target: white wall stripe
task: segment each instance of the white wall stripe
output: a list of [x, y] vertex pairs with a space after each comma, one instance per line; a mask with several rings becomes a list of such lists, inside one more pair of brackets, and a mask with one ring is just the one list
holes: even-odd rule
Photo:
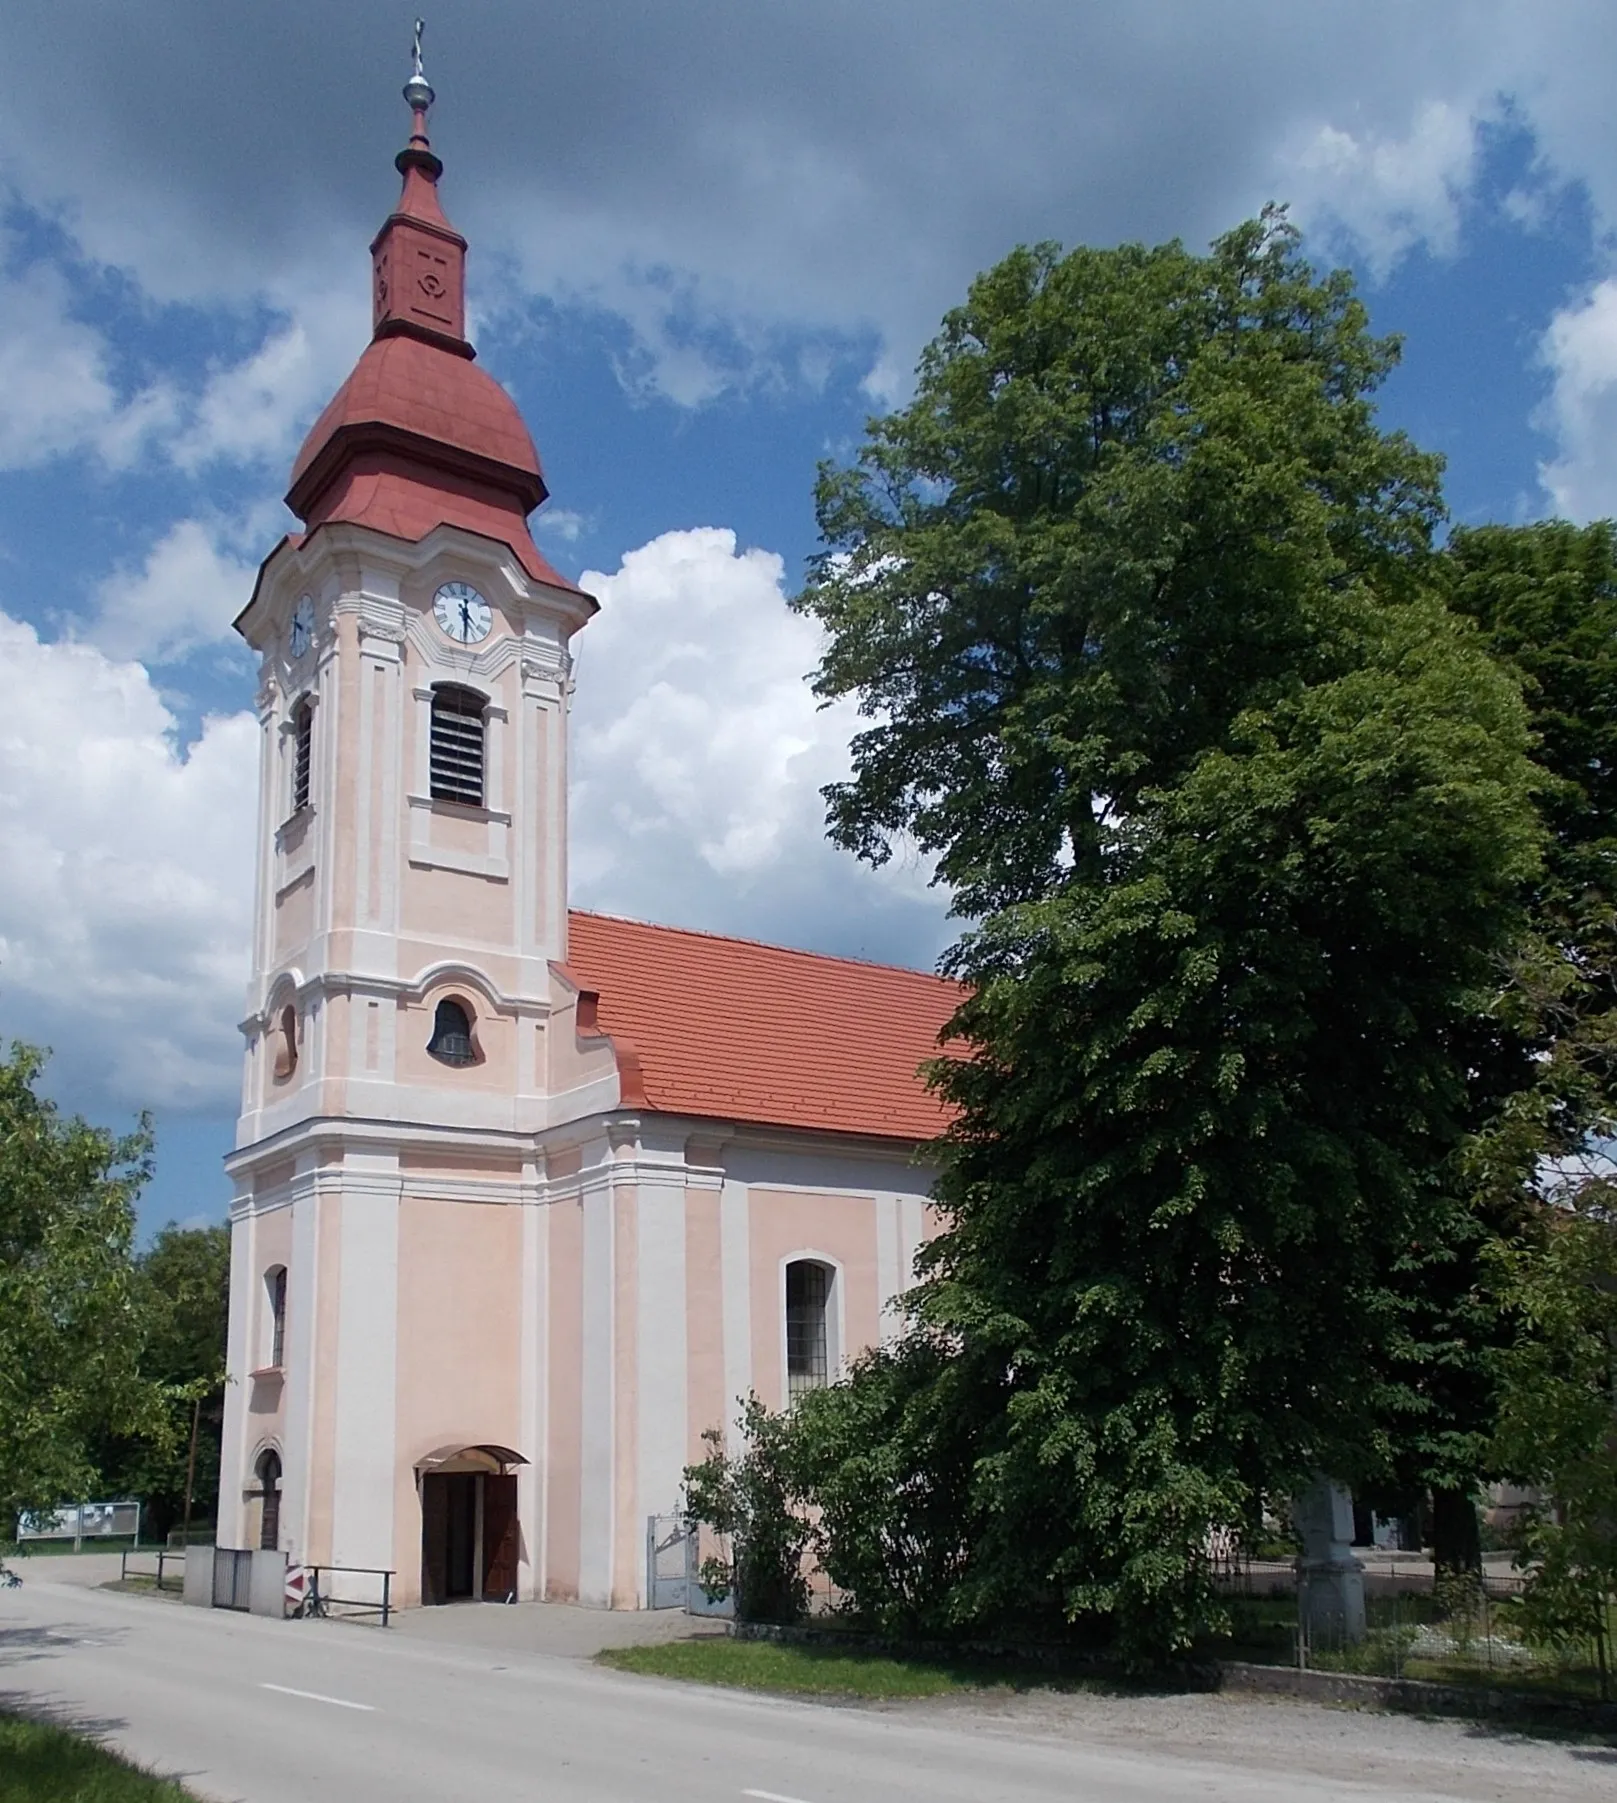
[[745, 1184], [726, 1177], [720, 1203], [723, 1360], [725, 1388], [725, 1419], [733, 1445], [738, 1442], [740, 1403], [752, 1388], [750, 1235], [749, 1228], [750, 1192]]

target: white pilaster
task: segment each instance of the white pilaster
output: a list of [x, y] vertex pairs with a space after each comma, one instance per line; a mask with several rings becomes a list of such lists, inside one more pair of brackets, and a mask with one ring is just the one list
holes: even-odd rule
[[726, 1176], [721, 1194], [720, 1211], [723, 1365], [725, 1384], [725, 1420], [732, 1449], [740, 1444], [740, 1404], [752, 1388], [750, 1231], [749, 1226], [750, 1195], [746, 1184]]
[[333, 1480], [332, 1563], [354, 1567], [396, 1570], [408, 1551], [394, 1545], [394, 1509], [396, 1480], [398, 1233], [401, 1186], [396, 1156], [348, 1151], [342, 1168], [340, 1196], [328, 1201], [340, 1208], [339, 1323], [335, 1362], [335, 1458]]
[[587, 1186], [583, 1200], [582, 1309], [579, 1601], [596, 1606], [610, 1606], [615, 1512], [614, 1456], [615, 1438], [615, 1315], [614, 1188], [609, 1184]]
[[685, 1189], [682, 1182], [653, 1183], [642, 1181], [638, 1189], [636, 1278], [638, 1294], [636, 1349], [638, 1502], [637, 1519], [676, 1511], [687, 1450], [687, 1318]]
[[227, 1381], [225, 1389], [216, 1538], [219, 1546], [242, 1547], [245, 1527], [244, 1490], [248, 1482], [251, 1447], [246, 1443], [251, 1383], [254, 1285], [256, 1218], [252, 1212], [237, 1213], [231, 1223], [230, 1275], [230, 1302], [226, 1356]]
[[291, 1253], [288, 1265], [286, 1371], [286, 1404], [280, 1524], [282, 1546], [298, 1558], [306, 1548], [309, 1484], [312, 1465], [317, 1346], [317, 1316], [319, 1296], [318, 1241], [320, 1198], [309, 1174], [303, 1174], [292, 1207]]

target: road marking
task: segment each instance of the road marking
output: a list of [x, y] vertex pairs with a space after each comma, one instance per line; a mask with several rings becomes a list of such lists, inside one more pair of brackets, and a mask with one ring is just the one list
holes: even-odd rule
[[266, 1682], [261, 1684], [260, 1688], [308, 1700], [312, 1700], [348, 1709], [369, 1712], [375, 1712], [375, 1706], [338, 1698], [323, 1694]]
[[741, 1794], [746, 1797], [760, 1800], [760, 1803], [803, 1803], [803, 1800], [760, 1789], [744, 1789]]

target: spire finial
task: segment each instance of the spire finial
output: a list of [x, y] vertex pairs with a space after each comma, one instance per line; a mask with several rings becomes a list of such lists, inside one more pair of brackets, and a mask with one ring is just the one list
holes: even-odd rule
[[431, 151], [427, 125], [427, 113], [435, 99], [434, 91], [424, 74], [422, 59], [422, 42], [425, 26], [424, 20], [416, 18], [412, 44], [412, 73], [402, 93], [414, 116], [408, 146], [395, 159], [396, 166], [407, 176], [412, 167], [421, 169], [434, 183], [442, 171], [442, 163]]
[[414, 112], [424, 116], [436, 96], [424, 74], [422, 52], [422, 43], [425, 26], [425, 20], [417, 18], [414, 25], [412, 48], [412, 74], [403, 91], [404, 97]]

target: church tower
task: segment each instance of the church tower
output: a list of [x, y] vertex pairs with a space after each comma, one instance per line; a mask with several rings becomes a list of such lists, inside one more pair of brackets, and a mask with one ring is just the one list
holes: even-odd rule
[[[397, 1395], [455, 1383], [455, 1336], [498, 1330], [479, 1283], [527, 1257], [521, 1209], [479, 1208], [457, 1214], [455, 1262], [413, 1245], [408, 1282], [437, 1270], [455, 1328], [437, 1353], [400, 1343], [397, 1324], [435, 1299], [401, 1297], [400, 1194], [497, 1204], [533, 1184], [534, 1135], [547, 1125], [552, 963], [566, 958], [566, 735], [571, 637], [596, 604], [550, 568], [526, 524], [547, 493], [535, 446], [512, 399], [477, 363], [465, 327], [465, 242], [443, 214], [418, 48], [399, 202], [373, 241], [373, 339], [301, 447], [286, 500], [303, 524], [270, 554], [236, 627], [260, 658], [261, 757], [256, 898], [241, 1113], [229, 1170], [235, 1185], [230, 1366], [220, 1544], [290, 1546], [311, 1559], [388, 1569], [400, 1561], [382, 1525], [395, 1515]], [[524, 1401], [487, 1397], [489, 1425], [500, 1426]], [[522, 1322], [513, 1320], [504, 1364], [518, 1368]]]

